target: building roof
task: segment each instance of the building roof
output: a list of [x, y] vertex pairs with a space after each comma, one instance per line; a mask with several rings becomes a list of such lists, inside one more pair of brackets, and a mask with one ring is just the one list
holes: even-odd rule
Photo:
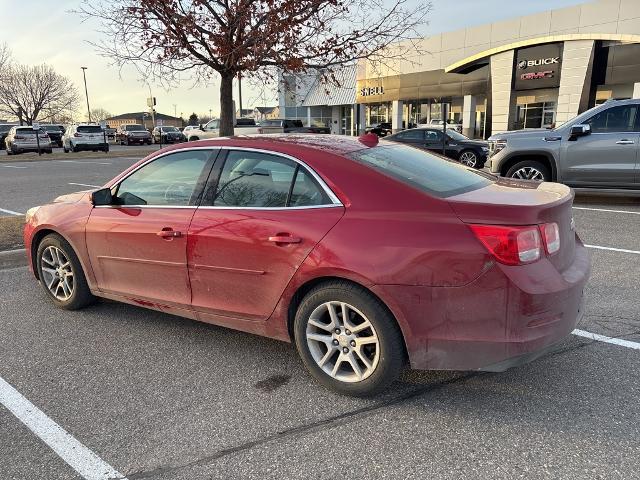
[[[150, 112], [145, 111], [143, 112], [138, 112], [126, 113], [110, 117], [105, 120], [111, 120], [138, 119], [140, 119], [146, 115], [151, 116]], [[155, 112], [155, 119], [166, 120], [173, 120], [178, 121], [182, 120], [178, 117], [175, 117], [157, 112]]]
[[271, 113], [278, 108], [277, 106], [275, 107], [256, 107], [256, 109], [259, 113], [264, 114], [269, 114]]
[[356, 64], [344, 67], [335, 73], [336, 79], [340, 86], [338, 87], [323, 82], [319, 74], [313, 86], [303, 101], [302, 106], [335, 105], [345, 105], [354, 104], [356, 99]]

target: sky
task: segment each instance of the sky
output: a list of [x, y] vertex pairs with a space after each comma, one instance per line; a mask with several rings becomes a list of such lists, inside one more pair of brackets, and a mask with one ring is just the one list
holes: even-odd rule
[[[80, 92], [84, 93], [81, 65], [87, 67], [87, 84], [91, 108], [103, 108], [114, 114], [145, 110], [150, 88], [140, 80], [135, 67], [127, 67], [122, 70], [110, 65], [110, 60], [99, 56], [87, 41], [100, 41], [100, 34], [96, 31], [99, 25], [93, 20], [85, 21], [76, 14], [71, 13], [82, 1], [75, 0], [0, 0], [0, 11], [2, 15], [2, 26], [0, 30], [0, 43], [6, 42], [12, 50], [14, 59], [19, 63], [30, 64], [47, 63], [72, 80]], [[429, 17], [429, 23], [424, 30], [426, 35], [455, 30], [555, 8], [560, 8], [586, 2], [582, 0], [432, 0], [433, 9]], [[219, 110], [219, 84], [215, 79], [211, 85], [194, 87], [190, 82], [186, 82], [178, 88], [168, 91], [151, 84], [153, 94], [157, 99], [157, 111], [170, 115], [183, 115], [186, 119], [192, 112], [208, 115], [211, 108], [214, 117]], [[253, 88], [243, 83], [243, 108], [277, 105], [277, 92]], [[417, 4], [421, 0], [409, 0]], [[237, 96], [237, 86], [233, 93]]]

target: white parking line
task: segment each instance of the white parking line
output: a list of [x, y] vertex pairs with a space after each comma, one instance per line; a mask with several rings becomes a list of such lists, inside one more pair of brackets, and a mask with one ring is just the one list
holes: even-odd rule
[[614, 213], [618, 213], [633, 214], [640, 215], [640, 212], [632, 211], [621, 210], [603, 209], [596, 208], [578, 207], [574, 206], [573, 208], [578, 210], [595, 211], [607, 212]]
[[70, 466], [84, 478], [88, 480], [100, 480], [117, 479], [126, 480], [126, 477], [104, 461], [67, 432], [21, 394], [0, 376], [0, 403], [5, 407], [47, 445]]
[[80, 183], [76, 183], [70, 182], [68, 183], [69, 185], [82, 186], [94, 188], [100, 188], [100, 186], [87, 184]]
[[20, 169], [24, 169], [29, 168], [25, 166], [21, 166], [5, 165], [0, 165], [1, 167], [8, 168]]
[[0, 212], [6, 213], [12, 215], [20, 216], [21, 215], [25, 215], [22, 213], [10, 210], [0, 208]]
[[640, 254], [640, 251], [625, 249], [609, 247], [600, 246], [592, 245], [585, 244], [585, 247], [594, 249], [610, 251], [614, 251], [618, 252], [636, 254]]
[[607, 336], [601, 335], [578, 329], [576, 329], [571, 333], [574, 335], [598, 341], [612, 344], [617, 345], [636, 350], [640, 350], [640, 343]]
[[85, 161], [65, 160], [58, 160], [58, 162], [63, 163], [68, 163], [87, 164], [107, 165], [112, 165], [112, 163], [106, 162], [101, 162]]

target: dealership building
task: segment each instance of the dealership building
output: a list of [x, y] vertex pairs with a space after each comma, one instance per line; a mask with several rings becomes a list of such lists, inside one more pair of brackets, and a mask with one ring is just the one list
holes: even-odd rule
[[367, 126], [386, 121], [396, 130], [445, 118], [462, 125], [464, 133], [471, 137], [486, 138], [493, 132], [526, 128], [541, 128], [559, 125], [580, 113], [609, 99], [640, 98], [640, 0], [597, 0], [577, 5], [431, 36], [420, 42], [419, 51], [405, 59], [391, 60], [383, 67], [362, 62], [341, 72], [339, 89], [314, 76], [283, 76], [280, 87], [280, 112], [287, 118], [298, 118], [308, 125], [330, 126], [334, 134], [358, 134]]

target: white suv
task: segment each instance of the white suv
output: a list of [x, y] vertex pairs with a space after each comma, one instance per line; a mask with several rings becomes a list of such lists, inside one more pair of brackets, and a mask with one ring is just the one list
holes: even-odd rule
[[77, 152], [83, 150], [87, 150], [109, 152], [109, 147], [108, 140], [105, 136], [105, 133], [99, 124], [75, 124], [68, 127], [62, 139], [63, 147], [65, 153], [71, 152]]
[[38, 151], [38, 147], [43, 152], [52, 153], [52, 145], [49, 137], [45, 130], [40, 129], [36, 130], [30, 126], [14, 126], [9, 131], [5, 140], [5, 143], [7, 155], [11, 155], [31, 151]]

